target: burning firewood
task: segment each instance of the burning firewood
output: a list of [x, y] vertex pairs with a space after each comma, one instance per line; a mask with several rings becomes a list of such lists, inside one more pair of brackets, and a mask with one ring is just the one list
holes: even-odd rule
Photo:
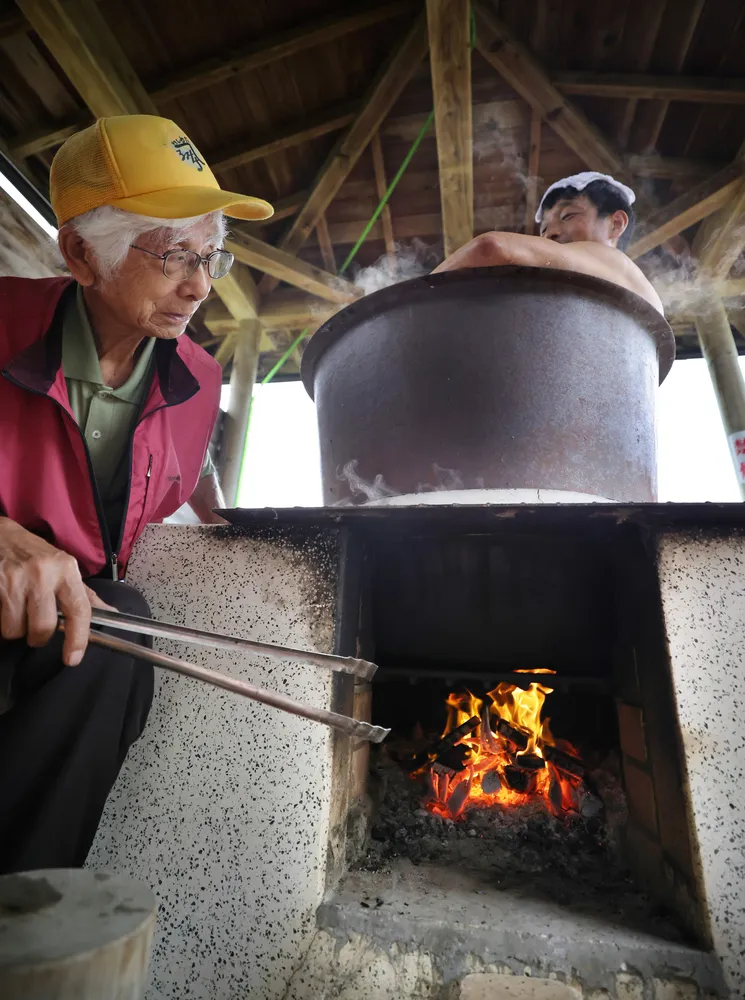
[[437, 762], [441, 757], [458, 744], [460, 740], [471, 733], [479, 726], [481, 719], [479, 715], [475, 715], [447, 733], [432, 746], [414, 757], [413, 761], [409, 764], [408, 769], [413, 772], [418, 770], [427, 765]]
[[585, 768], [580, 759], [553, 746], [539, 741], [539, 746], [541, 744], [544, 758], [560, 770], [578, 778], [584, 778], [586, 773]]
[[409, 771], [429, 769], [433, 794], [427, 804], [429, 810], [445, 818], [456, 819], [470, 809], [496, 805], [507, 806], [520, 805], [530, 798], [541, 799], [555, 816], [579, 811], [585, 771], [582, 763], [567, 743], [557, 748], [547, 720], [542, 719], [543, 704], [552, 689], [533, 680], [526, 688], [505, 682], [501, 683], [482, 700], [468, 691], [454, 692], [447, 697], [449, 731], [434, 745], [414, 759]]
[[497, 723], [497, 732], [507, 740], [514, 744], [519, 751], [526, 751], [530, 740], [530, 734], [523, 730], [516, 728], [503, 718], [499, 717]]

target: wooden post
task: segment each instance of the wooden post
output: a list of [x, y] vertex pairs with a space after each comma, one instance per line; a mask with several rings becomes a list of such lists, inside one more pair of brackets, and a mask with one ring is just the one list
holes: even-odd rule
[[[371, 147], [377, 197], [381, 201], [388, 190], [380, 132], [376, 132], [371, 141]], [[395, 244], [390, 206], [386, 204], [382, 211], [380, 216], [387, 255], [393, 271], [396, 263]]]
[[532, 236], [535, 232], [535, 215], [538, 203], [538, 191], [542, 117], [536, 110], [532, 108], [531, 119], [528, 176], [526, 195], [526, 210], [524, 233]]
[[739, 362], [736, 346], [726, 311], [720, 299], [715, 299], [708, 303], [706, 309], [694, 319], [703, 356], [706, 360], [728, 440], [742, 497], [745, 499], [745, 477], [740, 473], [741, 462], [745, 462], [745, 455], [737, 455], [733, 440], [739, 435], [745, 440], [745, 384]]
[[256, 379], [261, 335], [261, 326], [258, 320], [244, 320], [238, 328], [230, 381], [230, 400], [226, 416], [221, 459], [221, 480], [227, 506], [235, 506], [243, 456], [245, 449], [252, 395]]
[[427, 13], [432, 83], [434, 98], [444, 249], [446, 257], [473, 238], [474, 218], [473, 205], [472, 106], [471, 89], [470, 0], [427, 0]]

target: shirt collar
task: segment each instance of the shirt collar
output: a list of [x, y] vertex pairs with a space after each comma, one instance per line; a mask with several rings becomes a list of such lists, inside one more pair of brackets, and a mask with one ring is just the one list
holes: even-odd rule
[[[65, 378], [90, 383], [105, 389], [93, 332], [84, 298], [82, 286], [78, 286], [75, 297], [70, 299], [66, 305], [63, 320], [62, 343], [62, 362]], [[155, 338], [145, 338], [145, 342], [140, 352], [132, 372], [126, 382], [119, 388], [112, 390], [112, 395], [120, 399], [137, 403], [141, 398], [143, 382], [149, 369], [155, 344]]]

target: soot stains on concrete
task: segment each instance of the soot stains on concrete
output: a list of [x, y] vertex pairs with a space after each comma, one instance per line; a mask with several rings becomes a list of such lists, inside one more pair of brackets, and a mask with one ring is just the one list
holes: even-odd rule
[[[152, 999], [251, 996], [252, 1000], [279, 1000], [313, 933], [316, 908], [322, 899], [331, 775], [331, 730], [186, 678], [156, 672], [156, 695], [145, 733], [133, 748], [110, 799], [89, 863], [135, 873], [155, 889], [161, 902], [153, 958]], [[258, 539], [229, 529], [159, 526], [148, 529], [131, 562], [129, 581], [144, 592], [156, 618], [286, 645], [332, 651], [335, 539], [319, 536], [302, 545], [273, 531]], [[332, 676], [329, 670], [299, 663], [162, 642], [158, 647], [316, 706], [331, 708]]]

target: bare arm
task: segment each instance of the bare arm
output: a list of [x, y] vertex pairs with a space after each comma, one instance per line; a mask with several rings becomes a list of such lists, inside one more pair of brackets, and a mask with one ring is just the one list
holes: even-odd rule
[[539, 237], [511, 233], [491, 232], [477, 237], [461, 248], [434, 270], [438, 272], [471, 267], [510, 265], [557, 268], [586, 274], [608, 280], [637, 294], [663, 314], [662, 303], [656, 291], [637, 265], [621, 251], [600, 243], [586, 242], [562, 244]]
[[225, 502], [216, 472], [213, 471], [201, 477], [188, 502], [190, 507], [204, 524], [224, 524], [229, 523], [213, 512], [215, 508], [224, 508]]

